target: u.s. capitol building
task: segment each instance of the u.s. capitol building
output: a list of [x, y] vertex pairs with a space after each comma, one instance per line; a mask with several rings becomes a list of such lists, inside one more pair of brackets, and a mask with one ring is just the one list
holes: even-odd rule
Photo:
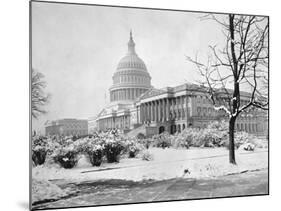
[[[113, 85], [109, 88], [110, 96], [110, 104], [101, 111], [97, 116], [95, 120], [97, 130], [103, 131], [115, 128], [119, 129], [125, 133], [137, 134], [142, 133], [148, 136], [166, 131], [172, 134], [176, 132], [179, 132], [187, 127], [206, 127], [210, 121], [222, 119], [226, 116], [221, 112], [214, 110], [213, 106], [208, 99], [208, 95], [200, 86], [193, 84], [184, 84], [174, 87], [168, 87], [160, 89], [154, 88], [151, 84], [151, 77], [143, 60], [137, 54], [135, 48], [135, 44], [131, 31], [128, 46], [128, 52], [118, 63], [117, 68], [113, 75]], [[236, 122], [236, 129], [245, 131], [259, 135], [267, 135], [267, 114], [257, 110], [248, 115], [241, 115]], [[246, 103], [249, 98], [249, 93], [241, 92], [241, 103]]]

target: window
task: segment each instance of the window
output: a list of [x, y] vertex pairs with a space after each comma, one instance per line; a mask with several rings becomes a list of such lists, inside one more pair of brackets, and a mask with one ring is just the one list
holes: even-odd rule
[[201, 114], [201, 107], [197, 107], [197, 113], [199, 117]]

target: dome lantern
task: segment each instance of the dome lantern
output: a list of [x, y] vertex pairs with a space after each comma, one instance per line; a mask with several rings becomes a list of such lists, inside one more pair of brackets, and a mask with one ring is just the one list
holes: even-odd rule
[[132, 31], [130, 31], [130, 39], [128, 43], [128, 54], [136, 54], [135, 51], [135, 44], [133, 40], [132, 33]]

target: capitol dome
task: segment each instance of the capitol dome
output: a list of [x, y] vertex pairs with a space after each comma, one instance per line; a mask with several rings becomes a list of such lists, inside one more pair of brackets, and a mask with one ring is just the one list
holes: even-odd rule
[[133, 101], [146, 91], [151, 88], [151, 78], [147, 70], [146, 66], [144, 62], [137, 54], [135, 50], [135, 44], [132, 36], [132, 32], [130, 32], [130, 38], [128, 44], [128, 51], [126, 55], [118, 62], [117, 68], [113, 76], [113, 84], [110, 89], [110, 102], [119, 101]]
[[142, 59], [139, 58], [137, 54], [128, 54], [120, 60], [117, 67], [117, 71], [120, 70], [122, 71], [123, 69], [132, 68], [136, 68], [140, 70], [147, 71], [146, 66]]

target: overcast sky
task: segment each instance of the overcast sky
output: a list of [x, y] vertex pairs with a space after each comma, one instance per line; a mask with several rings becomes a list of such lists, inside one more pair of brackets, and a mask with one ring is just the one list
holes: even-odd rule
[[211, 21], [200, 21], [202, 13], [150, 10], [63, 4], [32, 2], [32, 67], [44, 74], [47, 85], [46, 91], [52, 95], [50, 102], [46, 107], [48, 113], [32, 123], [34, 129], [42, 129], [46, 120], [52, 120], [62, 118], [86, 118], [94, 116], [108, 103], [108, 90], [112, 83], [112, 76], [116, 69], [118, 62], [127, 53], [127, 43], [129, 39], [129, 32], [132, 28], [137, 54], [143, 59], [152, 78], [152, 85], [157, 88], [179, 85], [185, 82], [193, 82], [198, 78], [195, 67], [185, 59], [185, 55], [194, 56], [197, 52], [202, 59], [207, 54], [209, 45], [222, 44], [224, 39], [220, 26]]

